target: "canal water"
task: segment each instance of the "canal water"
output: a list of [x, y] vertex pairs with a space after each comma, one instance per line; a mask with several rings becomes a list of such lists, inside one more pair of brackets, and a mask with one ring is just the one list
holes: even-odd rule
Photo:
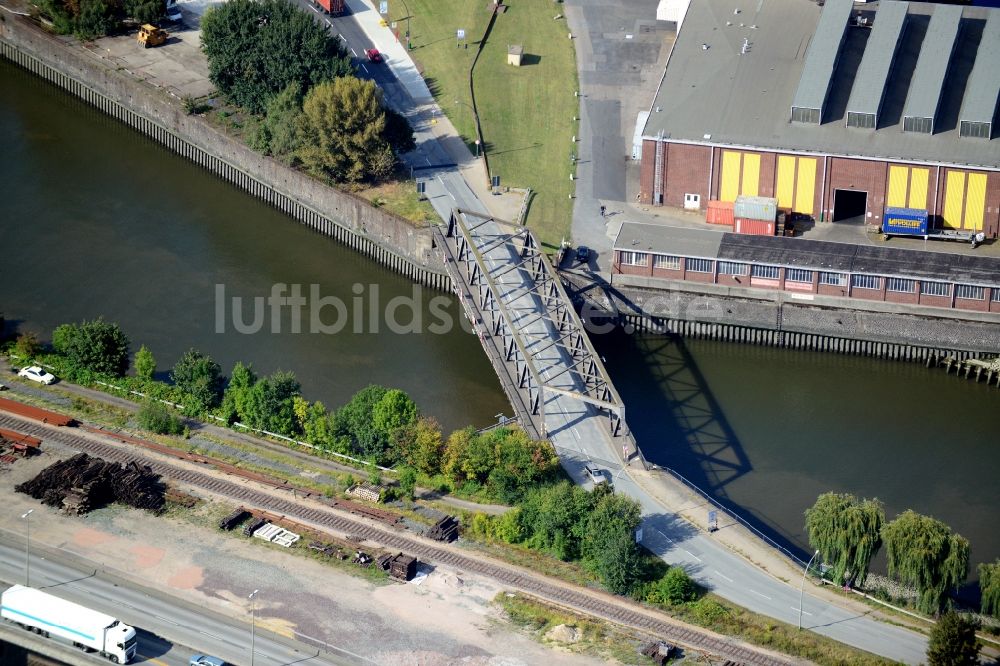
[[971, 541], [972, 578], [976, 579], [975, 564], [1000, 557], [1000, 457], [995, 418], [1000, 391], [917, 364], [699, 340], [678, 340], [656, 335], [626, 335], [620, 331], [594, 340], [627, 407], [627, 420], [650, 461], [673, 469], [783, 543], [808, 555], [803, 513], [823, 491], [847, 492], [882, 500], [889, 520], [908, 508], [942, 520]]
[[[402, 388], [448, 428], [487, 423], [510, 409], [476, 338], [455, 328], [447, 333], [400, 334], [387, 330], [390, 299], [412, 295], [410, 283], [294, 222], [41, 81], [0, 60], [0, 310], [24, 329], [49, 335], [54, 325], [99, 316], [120, 322], [135, 343], [147, 343], [165, 369], [190, 345], [209, 353], [228, 370], [236, 360], [251, 360], [259, 371], [294, 370], [306, 396], [336, 406], [371, 381]], [[627, 406], [628, 421], [650, 460], [673, 468], [779, 540], [804, 552], [803, 512], [820, 493], [831, 490], [881, 498], [890, 518], [908, 508], [939, 517], [972, 541], [973, 564], [1000, 556], [1000, 456], [995, 429], [997, 391], [918, 366], [850, 357], [618, 333], [594, 337]], [[299, 284], [310, 303], [309, 285], [319, 284], [320, 296], [342, 300], [350, 320], [340, 333], [308, 333], [312, 319], [304, 312], [296, 334], [290, 306], [279, 310], [276, 333], [266, 307], [260, 333], [241, 334], [232, 320], [232, 296], [244, 297], [240, 325], [252, 323], [251, 298], [267, 298], [275, 284]], [[439, 293], [425, 291], [418, 309], [428, 328], [445, 314], [458, 321], [457, 303], [448, 297], [442, 310], [429, 302]], [[359, 295], [367, 304], [376, 290], [378, 305], [352, 317]], [[219, 333], [217, 285], [224, 285], [223, 332]], [[320, 311], [325, 326], [339, 319], [334, 306]], [[408, 323], [404, 306], [395, 320]]]
[[[286, 217], [84, 104], [0, 59], [0, 313], [48, 339], [55, 325], [100, 316], [120, 323], [136, 347], [146, 343], [164, 371], [190, 346], [212, 355], [228, 374], [236, 360], [251, 361], [258, 372], [295, 371], [305, 396], [335, 408], [370, 382], [403, 389], [448, 429], [495, 422], [494, 414], [511, 412], [494, 373], [475, 336], [463, 331], [456, 299], [435, 290], [415, 288], [410, 282]], [[288, 285], [278, 296], [287, 296], [297, 284], [306, 303], [296, 317], [290, 305], [269, 307], [273, 287]], [[254, 329], [254, 298], [263, 299], [259, 332], [242, 334], [233, 323], [233, 296], [244, 298], [237, 321], [244, 331]], [[422, 334], [393, 333], [411, 328], [415, 316], [421, 319]], [[319, 326], [312, 321], [310, 306], [319, 306]]]

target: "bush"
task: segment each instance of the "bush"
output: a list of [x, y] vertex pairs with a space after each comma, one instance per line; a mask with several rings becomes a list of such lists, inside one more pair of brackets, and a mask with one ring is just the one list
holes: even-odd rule
[[715, 600], [705, 597], [690, 605], [690, 609], [700, 625], [705, 626], [710, 626], [719, 624], [728, 619], [730, 613], [727, 608]]
[[975, 633], [980, 624], [975, 620], [966, 618], [953, 612], [948, 612], [941, 616], [937, 624], [932, 628], [928, 645], [927, 657], [929, 666], [973, 666], [979, 662], [978, 658], [981, 646]]
[[137, 413], [137, 421], [142, 428], [158, 434], [179, 435], [185, 430], [179, 418], [160, 402], [148, 399], [141, 407]]
[[137, 378], [145, 380], [151, 380], [156, 368], [156, 361], [151, 351], [143, 344], [134, 356], [134, 366]]
[[29, 332], [20, 335], [17, 337], [14, 348], [15, 352], [21, 359], [30, 360], [36, 356], [40, 350], [40, 345], [36, 336], [34, 333]]
[[695, 600], [698, 593], [698, 587], [682, 567], [670, 567], [666, 573], [658, 580], [648, 584], [646, 587], [644, 596], [646, 601], [653, 604], [670, 606], [677, 605]]
[[222, 393], [223, 378], [220, 366], [209, 357], [192, 348], [187, 351], [175, 365], [170, 374], [172, 381], [188, 395], [184, 401], [187, 413], [198, 413], [206, 410], [218, 404]]
[[65, 324], [57, 327], [53, 334], [53, 347], [62, 354], [77, 368], [118, 377], [123, 375], [129, 364], [128, 353], [129, 339], [117, 324], [106, 322], [101, 318], [90, 321], [85, 321], [80, 324]]

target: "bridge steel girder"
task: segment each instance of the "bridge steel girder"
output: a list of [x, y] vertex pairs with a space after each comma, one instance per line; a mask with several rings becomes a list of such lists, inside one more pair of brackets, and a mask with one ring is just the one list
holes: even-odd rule
[[[489, 216], [456, 208], [449, 219], [447, 236], [453, 239], [470, 281], [475, 280], [480, 290], [480, 307], [484, 317], [488, 314], [491, 333], [502, 339], [506, 360], [516, 367], [519, 387], [527, 392], [532, 415], [540, 417], [544, 433], [544, 395], [548, 393], [576, 398], [609, 414], [611, 435], [631, 437], [624, 418], [624, 404], [610, 380], [599, 356], [587, 337], [583, 325], [561, 283], [530, 230]], [[583, 392], [554, 386], [551, 378], [543, 380], [534, 361], [537, 354], [558, 345], [571, 359], [555, 376], [571, 372], [583, 386]], [[530, 343], [521, 342], [522, 335], [511, 311], [524, 310], [542, 311], [529, 324], [544, 320], [555, 338], [540, 349], [529, 349]], [[507, 244], [519, 259], [513, 265], [490, 270], [483, 254]], [[475, 235], [475, 231], [491, 221], [502, 227], [513, 227], [513, 233]], [[522, 279], [512, 291], [501, 290], [502, 286], [514, 287], [515, 283], [500, 280], [513, 273], [528, 278], [529, 285], [524, 287]], [[538, 309], [512, 305], [512, 301], [528, 296], [538, 304]]]

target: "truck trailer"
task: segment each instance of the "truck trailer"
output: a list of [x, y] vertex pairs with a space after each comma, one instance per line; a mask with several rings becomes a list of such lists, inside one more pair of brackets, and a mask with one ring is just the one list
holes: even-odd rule
[[14, 585], [0, 595], [0, 617], [47, 637], [54, 636], [67, 640], [75, 646], [88, 652], [95, 652], [115, 663], [129, 663], [135, 655], [137, 646], [135, 629], [108, 615], [29, 587]]
[[344, 14], [345, 4], [344, 0], [312, 0], [315, 7], [316, 7], [328, 15], [337, 16]]
[[927, 210], [887, 207], [880, 229], [885, 241], [894, 236], [921, 237], [925, 240], [953, 240], [969, 242], [974, 249], [985, 240], [985, 235], [982, 231], [953, 229], [940, 229], [931, 227]]

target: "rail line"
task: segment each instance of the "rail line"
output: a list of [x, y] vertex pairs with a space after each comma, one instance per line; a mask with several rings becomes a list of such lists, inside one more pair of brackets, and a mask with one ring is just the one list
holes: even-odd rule
[[74, 434], [71, 430], [53, 428], [0, 414], [0, 425], [103, 458], [124, 463], [135, 462], [146, 465], [161, 476], [293, 519], [307, 521], [315, 525], [418, 556], [421, 560], [489, 577], [505, 585], [576, 612], [581, 612], [645, 631], [665, 640], [699, 651], [707, 652], [746, 664], [769, 666], [785, 665], [792, 662], [736, 641], [723, 639], [655, 616], [645, 608], [622, 599], [615, 599], [596, 592], [584, 592], [555, 584], [507, 565], [492, 563], [464, 555], [453, 550], [371, 524], [357, 518], [279, 498], [244, 485], [143, 457], [136, 452], [110, 443], [104, 443]]

